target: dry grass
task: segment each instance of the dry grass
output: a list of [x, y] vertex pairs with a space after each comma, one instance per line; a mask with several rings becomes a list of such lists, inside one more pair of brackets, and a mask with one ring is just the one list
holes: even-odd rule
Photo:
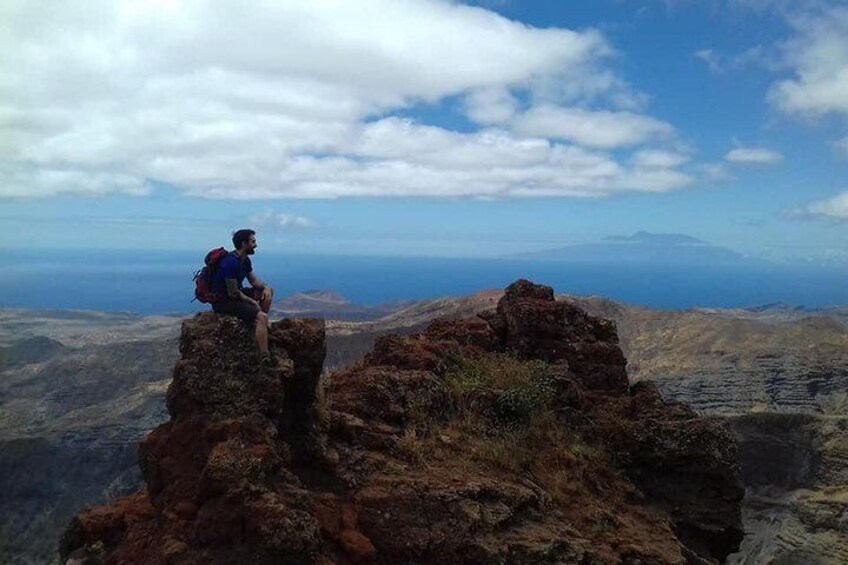
[[[551, 394], [539, 394], [554, 379], [550, 367], [537, 361], [525, 361], [504, 355], [494, 355], [461, 360], [441, 378], [452, 404], [446, 415], [423, 415], [397, 440], [395, 453], [425, 472], [447, 473], [451, 476], [489, 476], [533, 488], [540, 504], [555, 510], [557, 518], [593, 540], [599, 556], [613, 563], [621, 557], [617, 548], [623, 539], [633, 541], [641, 552], [674, 555], [678, 549], [666, 517], [644, 506], [639, 492], [616, 467], [613, 453], [605, 449], [600, 439], [584, 439], [575, 425], [558, 409], [555, 388]], [[516, 418], [516, 413], [500, 412], [497, 407], [504, 397], [521, 399], [524, 417]]]
[[548, 410], [555, 391], [552, 374], [547, 364], [537, 360], [525, 361], [510, 355], [496, 354], [473, 359], [459, 359], [443, 378], [452, 404], [453, 413], [460, 415], [464, 413], [477, 414], [481, 413], [490, 419], [495, 427], [514, 427], [528, 424], [533, 417]]
[[603, 491], [602, 481], [612, 480], [603, 451], [586, 443], [560, 419], [554, 406], [555, 391], [550, 368], [541, 361], [525, 361], [509, 355], [490, 355], [484, 357], [460, 360], [442, 377], [451, 403], [448, 420], [421, 415], [396, 443], [397, 453], [412, 464], [425, 467], [433, 460], [463, 461], [464, 465], [492, 469], [535, 484], [545, 491], [555, 504], [570, 502], [590, 491]]
[[526, 361], [509, 354], [492, 354], [476, 358], [466, 358], [458, 359], [443, 378], [451, 391], [461, 395], [478, 390], [482, 387], [498, 390], [506, 390], [529, 385], [541, 376], [547, 373], [547, 364], [541, 361], [535, 360]]
[[568, 430], [550, 409], [535, 414], [526, 425], [497, 429], [488, 433], [466, 435], [464, 444], [472, 459], [488, 467], [520, 477], [529, 479], [543, 489], [555, 503], [565, 503], [583, 495], [590, 489], [597, 492], [602, 489], [599, 470], [607, 467], [604, 452], [583, 442], [578, 435]]

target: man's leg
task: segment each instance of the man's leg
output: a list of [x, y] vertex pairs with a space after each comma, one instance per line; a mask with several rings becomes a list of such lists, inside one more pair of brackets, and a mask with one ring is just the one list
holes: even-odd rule
[[268, 314], [273, 303], [273, 289], [270, 289], [268, 298], [264, 300], [259, 300], [260, 305], [261, 309], [264, 313]]
[[255, 325], [255, 335], [259, 350], [261, 355], [265, 354], [269, 352], [268, 341], [268, 316], [264, 311], [257, 313]]

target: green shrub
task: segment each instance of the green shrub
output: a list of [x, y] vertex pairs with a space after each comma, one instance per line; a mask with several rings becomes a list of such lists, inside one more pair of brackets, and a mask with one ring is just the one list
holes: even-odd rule
[[555, 392], [555, 385], [553, 380], [550, 376], [542, 374], [535, 380], [528, 384], [503, 391], [495, 398], [492, 408], [491, 414], [494, 420], [501, 424], [512, 425], [519, 424], [523, 425], [528, 423], [533, 415], [541, 412], [547, 409]]
[[[523, 360], [510, 354], [491, 354], [475, 358], [457, 358], [441, 378], [450, 400], [449, 418], [438, 422], [438, 427], [425, 436], [408, 432], [400, 442], [399, 450], [409, 462], [425, 461], [444, 448], [440, 457], [467, 458], [469, 464], [476, 464], [531, 481], [543, 490], [545, 498], [558, 504], [573, 505], [591, 494], [616, 481], [616, 477], [602, 473], [610, 464], [603, 450], [589, 442], [563, 422], [561, 414], [554, 406], [557, 389], [557, 378], [562, 370], [537, 360]], [[438, 441], [439, 437], [449, 437], [448, 447]]]
[[527, 425], [533, 415], [547, 410], [555, 392], [555, 382], [548, 365], [538, 360], [525, 361], [512, 355], [500, 354], [476, 358], [465, 358], [456, 360], [453, 367], [445, 373], [443, 379], [452, 402], [454, 412], [458, 414], [471, 411], [478, 412], [497, 426]]

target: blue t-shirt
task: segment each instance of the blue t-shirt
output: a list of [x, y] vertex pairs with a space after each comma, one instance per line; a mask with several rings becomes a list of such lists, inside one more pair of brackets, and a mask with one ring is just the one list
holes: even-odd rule
[[239, 290], [243, 289], [243, 281], [252, 270], [252, 264], [250, 258], [246, 255], [242, 260], [235, 252], [231, 252], [221, 260], [213, 277], [212, 291], [223, 294], [227, 294], [225, 279], [236, 279]]

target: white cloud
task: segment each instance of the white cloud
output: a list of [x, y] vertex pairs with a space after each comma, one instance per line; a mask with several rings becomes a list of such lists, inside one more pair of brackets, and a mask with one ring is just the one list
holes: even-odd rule
[[449, 169], [461, 169], [473, 172], [496, 166], [519, 169], [549, 159], [553, 148], [552, 144], [544, 139], [519, 139], [502, 130], [497, 129], [485, 130], [472, 134], [464, 134], [433, 126], [421, 125], [407, 119], [387, 118], [382, 120], [362, 126], [343, 150], [346, 155], [372, 159], [405, 161], [412, 164]]
[[789, 16], [789, 22], [795, 30], [795, 36], [786, 43], [783, 50], [786, 63], [791, 67], [795, 77], [782, 80], [773, 85], [769, 92], [769, 101], [785, 113], [814, 116], [830, 113], [848, 115], [848, 6], [832, 6], [828, 9]]
[[[606, 153], [539, 139], [516, 138], [506, 131], [494, 129], [465, 134], [395, 118], [387, 118], [374, 123], [363, 125], [344, 148], [344, 156], [302, 156], [290, 161], [278, 180], [281, 188], [260, 193], [267, 197], [279, 195], [302, 198], [328, 198], [348, 196], [380, 196], [483, 197], [490, 198], [544, 196], [602, 196], [621, 191], [664, 191], [687, 186], [693, 179], [671, 167], [645, 167], [641, 162], [625, 167]], [[215, 197], [251, 198], [256, 192], [241, 194], [227, 191], [208, 195]]]
[[264, 211], [249, 218], [248, 223], [256, 227], [291, 229], [301, 229], [315, 227], [314, 222], [306, 217], [279, 212], [269, 209], [264, 210]]
[[681, 165], [691, 160], [688, 156], [678, 153], [662, 150], [642, 150], [634, 153], [631, 160], [635, 165], [650, 168], [673, 168]]
[[734, 163], [753, 164], [774, 164], [783, 160], [783, 156], [778, 152], [763, 148], [738, 147], [728, 152], [725, 156], [726, 160]]
[[506, 89], [502, 88], [490, 89], [473, 90], [465, 99], [466, 112], [469, 118], [478, 124], [491, 125], [504, 123], [513, 117], [517, 109], [518, 104], [516, 98]]
[[770, 46], [757, 45], [733, 57], [727, 58], [709, 49], [700, 51], [695, 55], [704, 60], [715, 70], [738, 69], [754, 64], [776, 73], [790, 73], [790, 75], [774, 82], [769, 89], [766, 98], [773, 107], [786, 115], [804, 118], [818, 118], [828, 115], [848, 117], [848, 6], [843, 1], [827, 0], [731, 0], [730, 7], [760, 14], [770, 12], [782, 18], [793, 31], [789, 39]]
[[567, 108], [545, 105], [532, 108], [514, 119], [512, 123], [513, 130], [521, 135], [563, 139], [592, 147], [610, 148], [634, 146], [650, 141], [669, 137], [674, 131], [670, 124], [646, 116], [624, 111], [592, 111], [574, 107]]
[[[607, 149], [655, 145], [673, 134], [672, 125], [639, 113], [647, 103], [647, 96], [634, 90], [607, 65], [615, 53], [600, 32], [533, 28], [482, 9], [440, 0], [286, 1], [246, 6], [234, 0], [93, 0], [81, 3], [42, 3], [7, 0], [0, 7], [4, 30], [0, 40], [0, 197], [29, 197], [116, 192], [144, 195], [151, 179], [199, 197], [250, 199], [254, 198], [428, 195], [436, 196], [599, 195], [622, 190], [668, 190], [687, 185], [691, 179], [669, 162], [650, 165], [573, 145]], [[436, 103], [459, 96], [469, 117], [484, 127], [497, 125], [499, 129], [462, 133], [391, 116], [419, 104]]]
[[848, 190], [829, 199], [812, 203], [805, 207], [798, 215], [805, 217], [814, 217], [827, 218], [839, 221], [848, 221]]
[[34, 186], [43, 194], [51, 195], [67, 192], [93, 196], [109, 192], [141, 196], [151, 193], [149, 185], [139, 177], [117, 171], [81, 170], [63, 167], [59, 165], [31, 170], [0, 161], [0, 194], [9, 197], [31, 197]]

